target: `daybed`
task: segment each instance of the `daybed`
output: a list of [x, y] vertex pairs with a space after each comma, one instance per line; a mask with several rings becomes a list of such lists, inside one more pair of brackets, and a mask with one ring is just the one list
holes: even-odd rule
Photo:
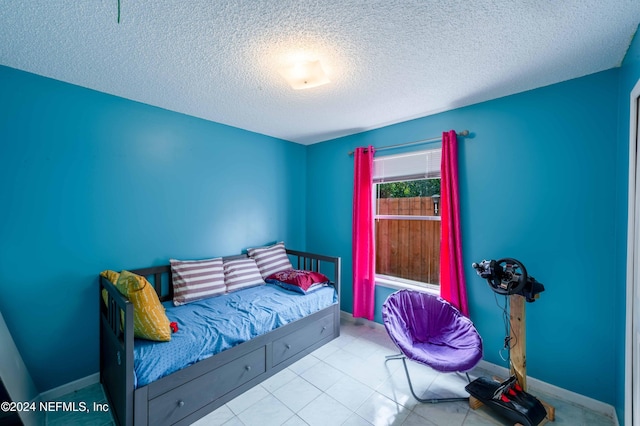
[[[147, 383], [136, 374], [138, 363], [137, 354], [144, 353], [151, 366], [155, 365], [158, 351], [176, 341], [175, 336], [190, 328], [190, 323], [182, 323], [171, 342], [152, 342], [134, 337], [134, 307], [105, 276], [100, 275], [100, 379], [108, 399], [114, 420], [121, 425], [185, 425], [190, 424], [300, 359], [306, 355], [339, 336], [340, 258], [301, 252], [287, 249], [286, 252], [294, 269], [321, 272], [330, 278], [332, 285], [322, 289], [333, 291], [331, 304], [301, 318], [289, 322], [286, 316], [276, 315], [283, 324], [276, 324], [274, 329], [244, 341], [242, 337], [226, 342], [221, 351], [170, 373]], [[154, 288], [169, 316], [174, 295], [171, 265], [133, 270], [129, 272], [145, 277]], [[231, 296], [236, 307], [241, 297], [252, 297], [253, 287], [245, 290], [211, 298], [212, 302]], [[265, 289], [275, 294], [274, 304], [279, 305], [281, 294], [296, 294], [276, 286], [264, 285]], [[251, 314], [255, 324], [250, 324], [251, 332], [262, 323], [261, 319]], [[247, 255], [223, 257], [224, 260], [244, 259]], [[297, 301], [307, 300], [305, 295], [297, 294]], [[141, 352], [150, 346], [156, 352]], [[222, 317], [233, 320], [227, 311]], [[202, 304], [210, 303], [207, 298]], [[203, 341], [214, 340], [207, 337]]]

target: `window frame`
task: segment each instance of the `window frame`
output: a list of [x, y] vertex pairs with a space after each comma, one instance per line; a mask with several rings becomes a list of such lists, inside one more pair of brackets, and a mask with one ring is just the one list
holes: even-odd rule
[[[376, 224], [375, 233], [377, 233], [377, 220], [421, 220], [425, 221], [430, 220], [441, 221], [441, 215], [426, 216], [402, 215], [377, 215], [377, 193], [378, 185], [393, 182], [404, 182], [429, 179], [441, 179], [439, 167], [436, 175], [433, 174], [433, 170], [427, 170], [424, 175], [419, 177], [414, 174], [407, 176], [396, 176], [391, 179], [382, 178], [376, 180], [375, 177], [372, 186], [372, 201], [374, 204], [374, 221]], [[382, 274], [375, 272], [375, 285], [396, 290], [409, 289], [440, 295], [440, 284], [436, 284], [411, 280]], [[416, 154], [424, 153], [427, 155], [434, 151], [440, 151], [440, 147], [417, 152]], [[391, 156], [378, 157], [383, 161]]]

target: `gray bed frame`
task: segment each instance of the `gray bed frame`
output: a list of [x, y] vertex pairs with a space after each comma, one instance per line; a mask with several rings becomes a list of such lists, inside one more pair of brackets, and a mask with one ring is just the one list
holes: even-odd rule
[[[114, 421], [120, 425], [188, 425], [219, 407], [337, 337], [340, 332], [340, 302], [317, 312], [191, 365], [142, 387], [134, 388], [134, 361], [133, 306], [105, 277], [100, 277], [100, 379], [109, 402]], [[294, 268], [322, 272], [331, 278], [340, 295], [341, 258], [287, 250]], [[130, 271], [146, 277], [154, 286], [162, 302], [172, 300], [171, 270], [169, 265], [134, 270]], [[106, 305], [102, 298], [102, 289], [106, 289], [108, 295]], [[247, 257], [240, 255], [224, 258], [229, 259]], [[119, 319], [124, 315], [124, 325]]]

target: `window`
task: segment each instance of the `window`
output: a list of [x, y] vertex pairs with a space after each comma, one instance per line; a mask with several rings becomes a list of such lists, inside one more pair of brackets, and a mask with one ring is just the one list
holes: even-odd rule
[[440, 149], [431, 150], [374, 158], [374, 182], [376, 265], [376, 280], [381, 283], [395, 287], [419, 286], [424, 288], [439, 289], [440, 231], [439, 201], [440, 187]]

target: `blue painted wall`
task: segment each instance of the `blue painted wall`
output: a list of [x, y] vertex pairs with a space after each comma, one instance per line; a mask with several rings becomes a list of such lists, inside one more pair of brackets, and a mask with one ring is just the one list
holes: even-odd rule
[[[626, 282], [627, 211], [628, 205], [628, 174], [630, 115], [630, 94], [634, 87], [640, 80], [640, 36], [636, 30], [636, 34], [628, 50], [620, 69], [619, 114], [619, 143], [617, 147], [617, 161], [619, 165], [617, 169], [616, 204], [619, 208], [615, 215], [617, 244], [616, 251], [616, 282]], [[617, 375], [620, 379], [616, 392], [617, 402], [615, 406], [618, 418], [623, 425], [624, 423], [625, 373], [625, 328], [621, 326], [615, 329], [618, 341], [617, 348], [619, 355], [616, 367]], [[623, 324], [626, 319], [626, 298], [624, 292], [617, 292], [617, 313], [616, 324]]]
[[[464, 260], [471, 316], [484, 339], [486, 361], [505, 366], [498, 353], [503, 346], [504, 326], [494, 294], [470, 266], [473, 261], [512, 256], [522, 261], [528, 269], [547, 289], [538, 301], [527, 305], [527, 351], [529, 376], [611, 404], [616, 404], [616, 391], [620, 377], [617, 368], [619, 343], [613, 330], [623, 327], [617, 303], [624, 290], [624, 282], [616, 279], [613, 267], [616, 263], [616, 217], [621, 206], [614, 189], [618, 183], [617, 167], [627, 167], [617, 163], [618, 98], [619, 68], [578, 79], [427, 117], [310, 146], [308, 151], [307, 248], [342, 256], [344, 260], [343, 309], [351, 312], [351, 210], [353, 159], [346, 154], [356, 147], [365, 145], [384, 146], [438, 135], [446, 129], [471, 130], [472, 137], [461, 140], [459, 156]], [[378, 287], [376, 313], [380, 322], [380, 306], [391, 290]]]
[[304, 146], [175, 113], [0, 66], [0, 157], [3, 161], [0, 170], [0, 290], [0, 309], [40, 392], [98, 372], [98, 316], [97, 273], [104, 269], [134, 268], [166, 263], [170, 257], [194, 258], [241, 253], [242, 249], [283, 239], [292, 248], [305, 248], [305, 211], [306, 150]]
[[[539, 301], [527, 306], [529, 375], [614, 405], [622, 421], [624, 396], [624, 271], [626, 247], [626, 201], [628, 149], [628, 93], [640, 76], [640, 39], [636, 36], [621, 68], [452, 111], [306, 147], [69, 85], [0, 66], [0, 155], [2, 159], [0, 195], [4, 208], [0, 210], [0, 309], [41, 392], [98, 371], [96, 272], [106, 268], [121, 269], [164, 263], [170, 257], [194, 258], [237, 253], [249, 246], [284, 239], [287, 245], [343, 257], [343, 310], [351, 311], [351, 210], [353, 159], [346, 154], [358, 145], [380, 146], [420, 139], [451, 129], [471, 129], [473, 136], [460, 142], [463, 243], [466, 265], [483, 258], [516, 257], [548, 288]], [[500, 312], [488, 287], [469, 267], [466, 272], [472, 317], [484, 337], [486, 360], [503, 365], [498, 353], [504, 336]], [[391, 290], [376, 289], [377, 318], [380, 322], [380, 306]]]

